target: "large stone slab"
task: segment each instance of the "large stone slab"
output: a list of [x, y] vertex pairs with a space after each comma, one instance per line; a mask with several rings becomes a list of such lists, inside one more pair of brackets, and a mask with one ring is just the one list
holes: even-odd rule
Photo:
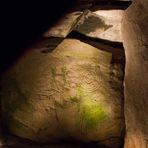
[[43, 36], [46, 37], [64, 37], [62, 38], [66, 37], [73, 28], [75, 24], [76, 23], [78, 18], [81, 14], [83, 12], [78, 11], [76, 12], [69, 13], [65, 15], [52, 26], [54, 27], [49, 28], [44, 34]]
[[11, 133], [20, 137], [29, 139], [40, 142], [50, 142], [57, 141], [60, 139], [72, 139], [84, 142], [93, 142], [115, 148], [119, 146], [121, 136], [124, 124], [123, 111], [123, 104], [122, 100], [123, 96], [122, 77], [123, 73], [118, 64], [111, 64], [112, 54], [108, 52], [100, 50], [94, 47], [75, 39], [65, 39], [56, 49], [46, 53], [41, 52], [39, 49], [33, 49], [21, 59], [6, 75], [3, 81], [2, 88], [2, 108], [5, 122]]
[[127, 9], [122, 26], [123, 37], [123, 41], [125, 49], [126, 60], [125, 75], [125, 105], [124, 109], [125, 111], [126, 131], [125, 144], [125, 148], [147, 148], [148, 146], [148, 26], [148, 5], [147, 0], [135, 0], [131, 6]]
[[124, 10], [99, 10], [93, 13], [91, 11], [87, 10], [86, 10], [81, 17], [77, 23], [76, 27], [74, 30], [81, 33], [91, 37], [98, 38], [115, 42], [122, 42], [121, 31], [121, 23], [123, 15]]

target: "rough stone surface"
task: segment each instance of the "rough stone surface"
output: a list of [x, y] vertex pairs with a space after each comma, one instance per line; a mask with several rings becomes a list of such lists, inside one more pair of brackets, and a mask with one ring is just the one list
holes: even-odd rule
[[20, 60], [8, 73], [4, 79], [2, 86], [2, 108], [6, 124], [10, 131], [17, 136], [33, 140], [33, 141], [44, 142], [58, 141], [60, 139], [73, 139], [85, 142], [90, 142], [92, 141], [104, 145], [108, 145], [114, 148], [118, 147], [124, 124], [122, 102], [123, 95], [122, 94], [122, 78], [123, 74], [119, 64], [110, 64], [112, 56], [112, 54], [108, 52], [100, 50], [94, 47], [74, 39], [65, 39], [56, 49], [50, 52], [44, 53], [37, 49], [33, 49], [27, 54], [23, 56]]
[[121, 33], [121, 23], [123, 15], [124, 10], [99, 10], [93, 13], [91, 11], [87, 10], [88, 11], [85, 11], [79, 20], [77, 24], [76, 29], [74, 29], [74, 30], [79, 32], [88, 36], [102, 39], [117, 42], [122, 42]]
[[147, 148], [148, 146], [148, 58], [147, 60], [148, 54], [148, 1], [146, 0], [134, 0], [132, 5], [128, 8], [125, 14], [124, 20], [122, 25], [123, 39], [125, 50], [126, 59], [125, 76], [125, 108], [124, 106], [125, 113], [126, 129], [125, 148]]
[[49, 28], [50, 29], [46, 31], [43, 36], [46, 37], [66, 37], [71, 30], [72, 30], [74, 26], [77, 21], [78, 17], [80, 16], [82, 12], [78, 11], [76, 12], [75, 12], [67, 14], [64, 16], [55, 24], [54, 25], [53, 27]]

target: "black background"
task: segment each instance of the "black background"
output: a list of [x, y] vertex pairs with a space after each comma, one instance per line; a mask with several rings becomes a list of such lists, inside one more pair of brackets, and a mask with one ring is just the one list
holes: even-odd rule
[[0, 51], [0, 74], [1, 74], [10, 67], [27, 48], [27, 46], [29, 46], [38, 40], [41, 36], [44, 31], [48, 28], [61, 16], [73, 6], [78, 2], [75, 0], [39, 0], [41, 1], [35, 0], [37, 1], [29, 0], [21, 0], [17, 1], [13, 0], [6, 1], [8, 0], [4, 0], [0, 2], [0, 16], [1, 14], [0, 21], [1, 26], [0, 28], [1, 32], [0, 34], [1, 38]]
[[[27, 47], [33, 44], [38, 41], [41, 37], [43, 32], [44, 32], [59, 18], [74, 7], [81, 1], [86, 1], [84, 0], [0, 0], [0, 38], [1, 36], [0, 43], [0, 77], [19, 57], [22, 54], [28, 49]], [[124, 1], [116, 0], [93, 0], [94, 4], [101, 5], [99, 4], [106, 5], [116, 4], [119, 5], [123, 5], [123, 7], [127, 6], [131, 3], [125, 3]], [[128, 4], [126, 5], [124, 6], [124, 4]]]

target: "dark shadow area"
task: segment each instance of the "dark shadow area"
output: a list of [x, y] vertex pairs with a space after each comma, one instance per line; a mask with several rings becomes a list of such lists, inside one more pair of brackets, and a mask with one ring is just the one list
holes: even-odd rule
[[[101, 9], [107, 9], [105, 10], [114, 9], [123, 9], [124, 10], [131, 5], [132, 1], [128, 0], [130, 1], [126, 1], [114, 0], [109, 0], [111, 1], [107, 0], [103, 0], [105, 1], [96, 1], [92, 3], [92, 6], [90, 10], [93, 11], [98, 10], [98, 8]], [[101, 4], [101, 8], [100, 6]]]
[[[4, 1], [0, 3], [1, 9], [1, 30], [0, 63], [0, 80], [6, 71], [17, 61], [17, 59], [27, 51], [29, 47], [41, 40], [42, 36], [43, 33], [51, 26], [74, 5], [76, 4], [76, 0], [66, 0], [58, 1], [60, 0], [48, 1], [29, 1], [25, 0], [17, 1], [13, 0], [15, 1]], [[4, 136], [8, 135], [6, 128], [5, 130], [5, 125], [1, 126], [2, 125], [1, 108], [1, 98], [0, 101], [0, 138]], [[44, 53], [47, 50], [43, 50]]]
[[28, 47], [33, 44], [39, 40], [43, 32], [44, 32], [51, 26], [55, 23], [57, 19], [58, 19], [69, 10], [72, 6], [76, 4], [76, 0], [66, 0], [58, 1], [60, 0], [48, 1], [29, 1], [25, 0], [27, 1], [4, 1], [1, 5], [1, 12], [2, 16], [1, 21], [2, 26], [1, 29], [1, 36], [2, 38], [1, 43], [0, 64], [0, 74], [9, 67], [13, 64], [13, 63], [27, 48]]
[[65, 38], [54, 37], [50, 37], [48, 38], [42, 38], [39, 42], [35, 47], [35, 48], [39, 49], [41, 53], [45, 53], [45, 54], [53, 51], [64, 39]]
[[[85, 5], [86, 7], [86, 3], [87, 5], [88, 6], [91, 11], [95, 11], [99, 9], [102, 10], [100, 9], [104, 10], [115, 9], [120, 9], [124, 10], [131, 5], [132, 1], [131, 0], [127, 1], [129, 0], [126, 1], [118, 0], [93, 0], [88, 3], [87, 1], [83, 1], [79, 4], [81, 5]], [[92, 4], [90, 5], [88, 5], [88, 4]]]
[[89, 17], [85, 19], [83, 23], [83, 24], [78, 25], [76, 28], [76, 30], [80, 31], [79, 30], [83, 33], [86, 34], [93, 32], [97, 29], [102, 29], [106, 30], [110, 28], [111, 27], [113, 26], [111, 25], [109, 25], [105, 24], [105, 23], [102, 19], [97, 16], [87, 16]]
[[72, 31], [67, 37], [74, 38], [78, 38], [88, 40], [92, 40], [97, 42], [104, 43], [108, 45], [110, 45], [116, 48], [122, 48], [124, 51], [123, 44], [124, 43], [119, 42], [115, 42], [108, 40], [101, 39], [93, 37], [90, 37], [76, 31]]
[[73, 9], [70, 9], [75, 11], [78, 10], [83, 10], [88, 9], [92, 11], [103, 10], [119, 9], [124, 10], [131, 5], [132, 1], [133, 0], [122, 0], [124, 1], [120, 0], [80, 0], [76, 8], [75, 6]]
[[[1, 148], [111, 148], [108, 146], [100, 145], [96, 144], [99, 142], [82, 142], [77, 140], [71, 139], [73, 138], [69, 139], [70, 138], [63, 140], [65, 139], [61, 140], [62, 139], [56, 141], [59, 141], [57, 142], [44, 143], [35, 142], [30, 140], [18, 138], [14, 136], [12, 136], [18, 140], [15, 141], [17, 141], [16, 143], [8, 145], [5, 145]], [[122, 142], [123, 139], [121, 139], [121, 144], [118, 145], [123, 145]], [[119, 148], [122, 148], [122, 146], [119, 146]]]
[[85, 5], [91, 4], [88, 8], [93, 11], [100, 9], [109, 9], [113, 8], [114, 9], [121, 8], [123, 9], [128, 7], [131, 3], [131, 1], [127, 1], [107, 0], [93, 0], [89, 2], [88, 1], [72, 0], [55, 0], [51, 1], [5, 1], [1, 2], [1, 16], [2, 14], [1, 21], [1, 35], [2, 39], [1, 42], [0, 65], [0, 73], [2, 76], [2, 73], [16, 61], [21, 54], [26, 51], [27, 47], [39, 41], [43, 32], [44, 32], [51, 26], [56, 22], [56, 20], [66, 13], [66, 11], [82, 10], [86, 9]]

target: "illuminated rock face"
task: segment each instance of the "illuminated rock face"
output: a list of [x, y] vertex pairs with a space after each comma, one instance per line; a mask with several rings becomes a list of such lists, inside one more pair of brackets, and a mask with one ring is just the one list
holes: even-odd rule
[[115, 42], [122, 42], [121, 29], [121, 23], [123, 16], [124, 10], [99, 10], [93, 13], [91, 11], [87, 10], [88, 11], [85, 11], [77, 23], [76, 27], [74, 30], [81, 33], [91, 37], [96, 38], [107, 40]]
[[51, 28], [45, 32], [44, 37], [66, 37], [71, 31], [75, 31], [90, 37], [95, 38], [104, 39], [102, 40], [107, 40], [115, 42], [122, 42], [121, 29], [121, 23], [123, 16], [123, 14], [124, 10], [99, 10], [95, 12], [92, 12], [88, 10], [87, 10], [83, 12], [79, 11], [71, 13], [68, 14], [63, 17]]
[[112, 65], [110, 64], [112, 56], [109, 52], [102, 51], [89, 45], [73, 39], [65, 39], [56, 49], [49, 53], [41, 53], [40, 50], [34, 49], [17, 63], [8, 73], [4, 81], [2, 103], [6, 123], [10, 131], [14, 134], [18, 136], [40, 142], [55, 141], [59, 139], [65, 139], [70, 138], [86, 142], [93, 141], [102, 144], [111, 146], [114, 148], [118, 146], [119, 140], [124, 124], [122, 105], [122, 72], [119, 65]]
[[124, 19], [122, 27], [124, 47], [125, 47], [126, 60], [125, 75], [125, 110], [126, 133], [125, 144], [125, 148], [147, 148], [148, 146], [148, 26], [148, 1], [146, 0], [135, 0], [131, 6], [127, 9]]

